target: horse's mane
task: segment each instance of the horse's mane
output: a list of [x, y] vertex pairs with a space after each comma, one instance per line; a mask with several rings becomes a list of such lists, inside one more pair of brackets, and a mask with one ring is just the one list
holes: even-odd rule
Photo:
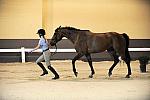
[[90, 31], [88, 30], [83, 30], [72, 27], [62, 27], [62, 29], [65, 29], [78, 31]]

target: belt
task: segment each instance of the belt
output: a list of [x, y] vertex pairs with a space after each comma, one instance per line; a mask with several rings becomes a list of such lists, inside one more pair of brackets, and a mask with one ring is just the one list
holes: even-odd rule
[[48, 48], [44, 50], [42, 51], [44, 52], [48, 50], [50, 49]]

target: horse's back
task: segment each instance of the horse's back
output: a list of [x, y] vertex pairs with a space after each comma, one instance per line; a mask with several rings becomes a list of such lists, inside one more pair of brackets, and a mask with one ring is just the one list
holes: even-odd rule
[[86, 36], [89, 38], [86, 39], [88, 44], [87, 44], [90, 50], [94, 52], [99, 52], [99, 51], [101, 52], [106, 50], [110, 48], [111, 47], [120, 48], [122, 44], [123, 46], [124, 44], [124, 39], [121, 34], [120, 34], [116, 32], [107, 32], [105, 33], [95, 33], [87, 34], [90, 36]]
[[87, 41], [88, 51], [92, 53], [102, 52], [106, 50], [107, 48], [111, 47], [111, 39], [109, 34], [105, 33], [89, 33], [91, 32], [87, 33], [87, 37], [86, 41], [87, 39], [86, 43]]

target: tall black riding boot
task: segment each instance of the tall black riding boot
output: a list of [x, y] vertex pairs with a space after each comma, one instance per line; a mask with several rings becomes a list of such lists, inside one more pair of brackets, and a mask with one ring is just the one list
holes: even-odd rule
[[59, 75], [58, 74], [53, 67], [49, 66], [48, 65], [48, 69], [55, 75], [55, 77], [51, 79], [55, 79], [53, 80], [58, 79], [59, 79]]
[[39, 76], [43, 76], [47, 74], [48, 74], [48, 72], [45, 68], [42, 63], [38, 62], [40, 63], [37, 63], [41, 68], [43, 71], [43, 73]]

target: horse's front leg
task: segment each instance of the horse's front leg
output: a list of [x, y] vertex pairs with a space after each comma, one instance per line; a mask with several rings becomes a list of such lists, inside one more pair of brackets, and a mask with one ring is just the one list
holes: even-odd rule
[[75, 61], [82, 57], [84, 55], [80, 53], [78, 53], [74, 58], [72, 61], [73, 71], [76, 77], [77, 77], [78, 72], [76, 70], [75, 65]]
[[95, 73], [92, 63], [91, 55], [89, 54], [87, 54], [85, 55], [88, 61], [89, 65], [91, 69], [91, 75], [89, 75], [89, 78], [93, 78], [93, 76]]

